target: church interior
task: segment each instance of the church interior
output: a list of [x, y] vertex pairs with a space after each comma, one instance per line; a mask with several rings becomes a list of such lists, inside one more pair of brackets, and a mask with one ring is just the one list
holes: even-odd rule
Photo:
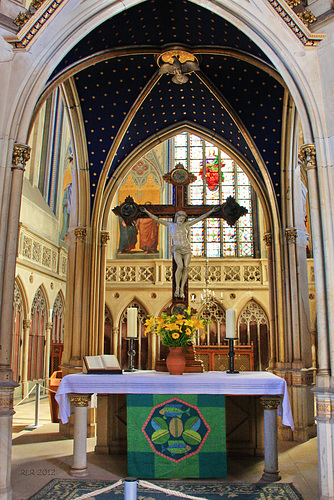
[[[137, 371], [163, 370], [168, 350], [159, 337], [147, 334], [147, 318], [171, 312], [178, 301], [206, 320], [205, 326], [196, 330], [193, 357], [206, 373], [228, 371], [227, 311], [235, 311], [235, 363], [239, 372], [271, 372], [286, 381], [294, 424], [294, 430], [277, 420], [280, 460], [292, 461], [294, 473], [281, 463], [282, 477], [302, 488], [305, 500], [318, 488], [318, 499], [334, 499], [333, 427], [334, 417], [333, 374], [334, 283], [333, 56], [334, 8], [332, 0], [147, 0], [143, 1], [45, 0], [7, 0], [0, 2], [1, 107], [0, 330], [0, 402], [1, 442], [0, 500], [13, 500], [11, 483], [19, 478], [18, 448], [23, 438], [24, 407], [32, 412], [35, 384], [40, 384], [45, 415], [53, 408], [47, 397], [62, 377], [82, 372], [84, 356], [115, 355], [124, 371], [129, 363], [128, 308], [137, 308], [134, 366]], [[227, 479], [254, 482], [264, 453], [263, 410], [256, 397], [226, 398], [226, 441], [228, 461], [251, 460], [255, 468], [233, 475], [229, 470]], [[189, 221], [202, 214], [204, 218], [189, 228], [191, 259], [187, 270], [186, 298], [173, 297], [175, 274], [171, 228], [146, 216], [140, 206], [162, 219], [171, 221], [178, 210], [184, 211]], [[120, 475], [115, 461], [96, 436], [98, 420], [110, 418], [110, 409], [88, 408], [88, 447], [94, 454], [89, 470], [108, 460], [108, 479]], [[54, 414], [51, 425], [56, 457], [72, 442], [74, 419], [64, 425]], [[298, 477], [306, 453], [312, 486]], [[228, 207], [224, 210], [204, 216], [212, 207]], [[29, 479], [30, 495], [38, 491]], [[33, 445], [25, 457], [37, 452]], [[42, 443], [47, 433], [39, 432]]]

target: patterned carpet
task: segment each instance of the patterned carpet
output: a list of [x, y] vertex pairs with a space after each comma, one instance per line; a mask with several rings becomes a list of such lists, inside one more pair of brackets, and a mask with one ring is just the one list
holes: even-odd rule
[[[248, 484], [233, 484], [213, 482], [154, 481], [154, 484], [169, 489], [176, 490], [181, 493], [211, 500], [225, 500], [229, 499], [238, 500], [303, 500], [292, 484], [277, 483], [265, 484], [266, 483]], [[73, 500], [87, 493], [112, 485], [104, 480], [54, 479], [35, 495], [28, 500]], [[156, 491], [150, 488], [138, 485], [137, 494], [138, 500], [179, 500], [180, 497]], [[124, 496], [124, 486], [120, 485], [112, 491], [104, 493], [91, 497], [96, 500], [123, 500]]]

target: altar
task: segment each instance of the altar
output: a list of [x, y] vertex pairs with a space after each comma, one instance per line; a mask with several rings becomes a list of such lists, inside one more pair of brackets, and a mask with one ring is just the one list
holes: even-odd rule
[[87, 429], [87, 409], [92, 394], [162, 394], [187, 395], [191, 394], [220, 395], [252, 395], [261, 397], [261, 403], [264, 409], [264, 444], [265, 448], [264, 459], [265, 464], [263, 479], [269, 481], [276, 481], [280, 479], [277, 454], [277, 413], [281, 416], [283, 424], [294, 429], [287, 389], [286, 380], [268, 372], [244, 372], [237, 374], [229, 374], [225, 372], [188, 373], [181, 375], [171, 375], [165, 372], [145, 371], [136, 371], [119, 375], [102, 375], [74, 374], [65, 376], [62, 380], [56, 395], [56, 399], [59, 405], [59, 416], [63, 423], [67, 423], [71, 412], [71, 405], [74, 410], [74, 445], [72, 475], [82, 476], [87, 473], [86, 445]]

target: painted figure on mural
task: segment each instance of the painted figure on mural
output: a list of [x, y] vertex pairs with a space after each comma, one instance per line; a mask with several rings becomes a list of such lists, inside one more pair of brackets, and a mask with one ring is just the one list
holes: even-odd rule
[[136, 225], [127, 226], [125, 222], [122, 217], [119, 217], [119, 228], [120, 232], [119, 241], [119, 245], [117, 253], [119, 254], [126, 253], [131, 253], [134, 248], [135, 248], [137, 241], [138, 230]]
[[63, 197], [62, 206], [62, 225], [61, 230], [60, 239], [64, 240], [65, 237], [67, 233], [69, 226], [69, 220], [71, 208], [72, 185], [72, 183], [68, 183], [66, 188], [65, 188]]
[[221, 206], [219, 205], [213, 207], [211, 210], [188, 222], [186, 212], [182, 211], [179, 211], [175, 214], [173, 222], [164, 219], [160, 219], [148, 211], [145, 207], [140, 207], [141, 211], [147, 214], [153, 220], [168, 227], [171, 235], [171, 251], [177, 266], [175, 274], [175, 296], [177, 297], [184, 298], [184, 289], [188, 276], [188, 271], [191, 258], [190, 227], [211, 215], [211, 214], [220, 210]]
[[[157, 253], [158, 239], [159, 230], [158, 229], [158, 225], [155, 221], [150, 218], [140, 218], [139, 221], [139, 247], [143, 250], [145, 254], [152, 253]], [[152, 204], [149, 201], [144, 204], [148, 206]]]

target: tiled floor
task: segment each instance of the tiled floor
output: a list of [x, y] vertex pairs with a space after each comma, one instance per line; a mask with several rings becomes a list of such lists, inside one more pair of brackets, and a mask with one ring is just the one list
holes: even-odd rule
[[[59, 436], [58, 429], [58, 424], [51, 424], [48, 399], [44, 396], [41, 402], [39, 422], [41, 426], [33, 430], [25, 430], [26, 426], [35, 422], [34, 402], [24, 403], [15, 408], [16, 412], [14, 416], [13, 431], [12, 468], [13, 500], [27, 500], [30, 496], [38, 491], [53, 478], [69, 478], [69, 469], [72, 461], [73, 441]], [[318, 491], [317, 448], [317, 442], [315, 437], [306, 443], [279, 442], [279, 465], [282, 477], [282, 482], [293, 483], [302, 496], [304, 500], [316, 500]], [[126, 456], [99, 455], [94, 453], [95, 439], [89, 437], [87, 446], [88, 454], [88, 466], [89, 478], [117, 480], [126, 477]], [[263, 460], [259, 458], [244, 458], [228, 457], [228, 474], [226, 479], [221, 481], [254, 483], [260, 480], [263, 470]]]

